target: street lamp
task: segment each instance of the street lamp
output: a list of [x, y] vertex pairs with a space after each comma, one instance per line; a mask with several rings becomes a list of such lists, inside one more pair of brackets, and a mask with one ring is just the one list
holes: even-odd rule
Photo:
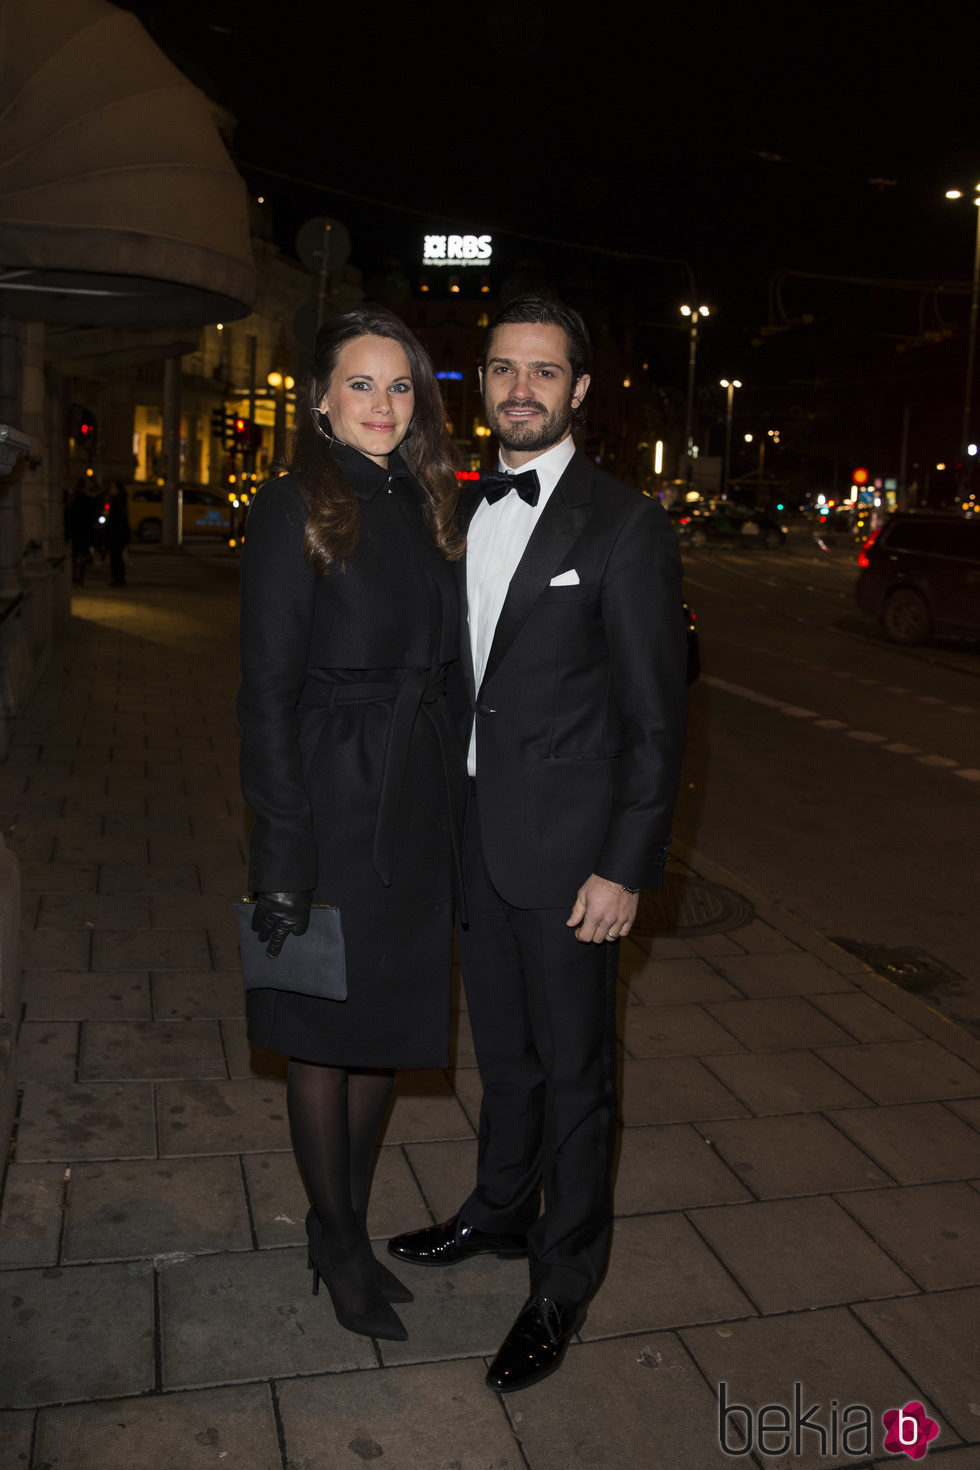
[[[964, 454], [969, 452], [974, 368], [976, 347], [978, 312], [978, 299], [980, 295], [980, 182], [974, 188], [973, 204], [977, 209], [977, 220], [968, 339], [967, 366], [960, 449]], [[944, 194], [947, 199], [954, 200], [964, 197], [962, 190], [950, 189]]]
[[286, 432], [286, 405], [287, 393], [291, 392], [295, 386], [293, 377], [275, 370], [267, 374], [267, 383], [274, 393], [274, 437], [273, 462], [278, 463], [284, 460]]
[[704, 305], [694, 308], [686, 304], [680, 307], [681, 315], [690, 319], [688, 378], [684, 439], [686, 459], [687, 459], [685, 480], [690, 481], [694, 451], [693, 436], [693, 416], [698, 329], [698, 323], [701, 317], [706, 317], [710, 314], [708, 307]]
[[734, 392], [742, 386], [741, 380], [730, 380], [722, 379], [719, 384], [727, 390], [725, 430], [725, 442], [722, 484], [722, 493], [727, 496], [731, 469], [731, 446]]

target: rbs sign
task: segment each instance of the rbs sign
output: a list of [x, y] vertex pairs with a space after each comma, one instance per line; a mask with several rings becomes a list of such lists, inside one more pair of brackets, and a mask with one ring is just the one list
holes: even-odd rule
[[491, 235], [428, 234], [424, 238], [423, 263], [428, 266], [461, 266], [484, 265], [491, 259]]

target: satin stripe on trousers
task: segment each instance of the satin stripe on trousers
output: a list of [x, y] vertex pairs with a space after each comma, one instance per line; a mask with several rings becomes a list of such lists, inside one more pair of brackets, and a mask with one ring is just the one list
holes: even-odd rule
[[[528, 1233], [532, 1291], [573, 1306], [585, 1301], [594, 1293], [608, 1256], [611, 1209], [611, 1173], [616, 1134], [615, 1016], [618, 943], [584, 944], [566, 926], [574, 894], [563, 909], [525, 910], [508, 905], [494, 889], [481, 856], [476, 800], [470, 797], [462, 853], [470, 923], [457, 936], [478, 1065], [485, 1090], [480, 1119], [477, 1186], [460, 1210], [464, 1220], [478, 1230]], [[543, 1190], [544, 1209], [539, 1218], [539, 1190]]]

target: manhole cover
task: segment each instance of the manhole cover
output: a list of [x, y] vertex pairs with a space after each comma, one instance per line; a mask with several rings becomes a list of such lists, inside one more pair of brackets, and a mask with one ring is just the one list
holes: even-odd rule
[[642, 891], [633, 932], [643, 935], [695, 936], [727, 932], [744, 926], [756, 917], [751, 903], [740, 894], [721, 885], [683, 874], [667, 873], [662, 891]]
[[965, 983], [963, 977], [923, 950], [912, 947], [892, 947], [868, 944], [836, 936], [832, 942], [864, 961], [868, 966], [897, 985], [909, 991], [924, 990], [939, 983], [948, 984], [951, 980]]

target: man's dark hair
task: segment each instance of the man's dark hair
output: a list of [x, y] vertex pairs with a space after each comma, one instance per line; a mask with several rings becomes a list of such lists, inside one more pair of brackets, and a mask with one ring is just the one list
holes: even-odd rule
[[516, 298], [501, 309], [487, 327], [482, 343], [480, 361], [485, 372], [490, 345], [497, 329], [505, 325], [530, 323], [556, 326], [564, 332], [573, 383], [590, 371], [591, 355], [591, 341], [583, 319], [578, 312], [555, 299], [547, 299], [531, 295], [525, 295]]

